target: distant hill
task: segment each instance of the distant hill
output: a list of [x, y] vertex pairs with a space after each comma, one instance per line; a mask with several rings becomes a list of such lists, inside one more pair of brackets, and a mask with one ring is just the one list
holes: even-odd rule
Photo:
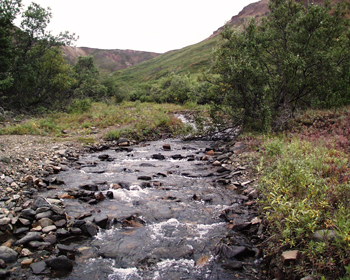
[[159, 53], [148, 52], [129, 50], [117, 50], [119, 49], [109, 50], [97, 49], [85, 47], [77, 47], [64, 46], [62, 49], [65, 57], [71, 64], [75, 64], [79, 56], [93, 56], [95, 65], [103, 72], [112, 72], [131, 67], [140, 63], [151, 59], [160, 55]]

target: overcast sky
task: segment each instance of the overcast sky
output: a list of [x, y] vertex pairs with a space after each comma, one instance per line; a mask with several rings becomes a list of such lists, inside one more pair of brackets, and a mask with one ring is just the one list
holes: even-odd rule
[[[87, 47], [103, 49], [128, 49], [163, 53], [170, 50], [179, 49], [199, 42], [210, 36], [213, 32], [230, 20], [232, 16], [237, 15], [245, 6], [259, 0], [175, 0], [100, 0], [96, 1], [78, 0], [36, 0], [35, 2], [45, 8], [50, 7], [52, 11], [53, 17], [47, 30], [52, 30], [55, 35], [62, 31], [69, 31], [76, 34], [80, 37], [75, 45], [79, 47]], [[21, 0], [24, 5], [29, 5], [33, 0]]]

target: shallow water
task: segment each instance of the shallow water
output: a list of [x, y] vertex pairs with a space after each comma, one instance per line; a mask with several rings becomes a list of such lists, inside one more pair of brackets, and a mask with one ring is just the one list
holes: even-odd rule
[[[202, 160], [206, 148], [210, 148], [211, 142], [194, 142], [186, 143], [179, 140], [168, 140], [151, 142], [143, 145], [133, 146], [131, 151], [116, 151], [112, 149], [97, 153], [90, 154], [80, 160], [80, 169], [72, 168], [68, 171], [60, 173], [57, 177], [66, 184], [58, 190], [48, 192], [46, 195], [59, 194], [78, 189], [81, 184], [97, 184], [105, 195], [108, 191], [113, 192], [113, 199], [107, 199], [95, 205], [90, 205], [77, 200], [65, 199], [64, 204], [69, 217], [77, 217], [84, 213], [92, 213], [87, 219], [92, 221], [95, 215], [105, 214], [114, 222], [109, 229], [101, 230], [96, 237], [86, 240], [73, 243], [82, 254], [77, 255], [73, 271], [62, 279], [178, 279], [249, 279], [244, 273], [222, 269], [219, 258], [215, 253], [217, 246], [230, 230], [227, 225], [219, 216], [224, 209], [242, 204], [239, 196], [215, 183], [216, 169], [206, 161]], [[164, 160], [153, 159], [152, 155], [160, 153], [165, 156]], [[171, 151], [163, 151], [163, 143], [171, 144]], [[108, 161], [102, 161], [98, 158], [102, 155], [109, 155]], [[152, 179], [148, 181], [140, 180], [140, 176], [148, 176]], [[172, 159], [173, 155], [181, 155], [181, 159]], [[115, 189], [116, 184], [123, 185], [124, 188]]]

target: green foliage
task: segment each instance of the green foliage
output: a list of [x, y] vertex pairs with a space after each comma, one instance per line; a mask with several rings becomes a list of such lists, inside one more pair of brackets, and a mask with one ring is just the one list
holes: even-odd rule
[[[330, 148], [329, 143], [317, 140], [302, 140], [298, 137], [289, 138], [275, 137], [265, 141], [262, 147], [262, 164], [266, 167], [261, 169], [260, 189], [261, 197], [260, 203], [268, 225], [268, 230], [273, 239], [267, 250], [267, 254], [276, 254], [279, 248], [276, 244], [280, 244], [286, 248], [296, 248], [303, 252], [304, 259], [299, 268], [300, 276], [304, 276], [303, 272], [311, 270], [318, 276], [324, 275], [334, 280], [344, 274], [344, 266], [350, 262], [349, 242], [350, 222], [349, 224], [350, 211], [348, 207], [350, 189], [348, 161], [348, 155], [334, 148], [336, 143]], [[311, 235], [318, 230], [332, 230], [336, 231], [336, 237], [323, 242], [315, 242], [311, 240]]]
[[92, 106], [92, 100], [88, 98], [83, 98], [85, 99], [74, 99], [70, 105], [67, 109], [68, 112], [71, 113], [76, 114], [80, 114], [88, 111]]
[[58, 48], [63, 44], [69, 44], [75, 40], [74, 36], [67, 33], [62, 33], [58, 36], [54, 36], [47, 32], [46, 28], [51, 18], [51, 14], [50, 9], [44, 9], [37, 4], [33, 3], [23, 12], [20, 28], [15, 27], [12, 23], [21, 10], [21, 1], [9, 0], [5, 0], [0, 3], [0, 39], [0, 106], [10, 109], [26, 109], [27, 111], [37, 107], [43, 106], [47, 108], [56, 106], [70, 96], [70, 90], [72, 83], [71, 71]]
[[221, 34], [222, 39], [221, 44], [215, 53], [212, 70], [213, 74], [219, 74], [218, 78], [211, 80], [218, 86], [215, 88], [217, 97], [215, 109], [215, 113], [219, 112], [230, 117], [237, 124], [242, 124], [247, 128], [269, 131], [271, 125], [275, 128], [279, 128], [283, 122], [295, 113], [296, 109], [319, 106], [326, 107], [337, 106], [349, 103], [349, 81], [350, 41], [349, 22], [345, 17], [346, 10], [343, 6], [339, 5], [330, 12], [332, 8], [326, 3], [322, 5], [311, 5], [307, 8], [301, 3], [291, 0], [272, 0], [269, 5], [271, 12], [261, 23], [257, 24], [254, 19], [249, 21], [242, 32], [231, 29], [227, 26]]

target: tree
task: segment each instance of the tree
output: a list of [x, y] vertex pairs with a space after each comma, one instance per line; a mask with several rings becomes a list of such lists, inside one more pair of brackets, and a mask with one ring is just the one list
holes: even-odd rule
[[45, 9], [34, 3], [32, 3], [22, 15], [22, 20], [20, 28], [14, 26], [13, 21], [20, 11], [21, 7], [21, 0], [3, 0], [0, 4], [0, 24], [1, 22], [0, 32], [6, 36], [0, 40], [3, 47], [0, 57], [5, 63], [1, 65], [0, 74], [0, 106], [11, 108], [23, 108], [27, 110], [37, 106], [50, 106], [65, 99], [62, 95], [67, 96], [69, 93], [71, 81], [68, 67], [59, 49], [60, 45], [68, 45], [75, 40], [75, 34], [71, 35], [67, 32], [54, 36], [49, 32], [45, 31], [52, 15], [49, 8]]
[[228, 27], [221, 33], [222, 41], [215, 54], [212, 73], [218, 74], [216, 82], [217, 103], [221, 106], [216, 106], [217, 112], [221, 111], [230, 116], [235, 123], [250, 126], [254, 129], [268, 129], [286, 117], [291, 117], [297, 109], [311, 107], [329, 107], [349, 103], [349, 82], [350, 41], [349, 22], [345, 17], [346, 9], [340, 5], [332, 8], [327, 1], [322, 5], [311, 5], [307, 7], [301, 3], [291, 0], [271, 0], [269, 6], [271, 13], [259, 24], [252, 18], [241, 32]]

